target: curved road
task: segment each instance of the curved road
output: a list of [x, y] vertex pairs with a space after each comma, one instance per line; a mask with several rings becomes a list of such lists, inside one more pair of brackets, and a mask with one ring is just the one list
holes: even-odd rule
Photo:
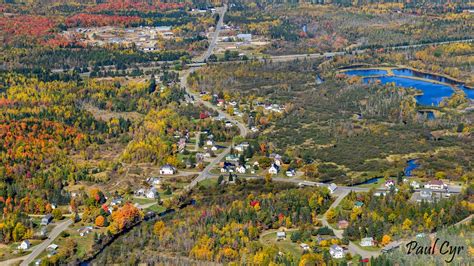
[[65, 230], [72, 224], [73, 224], [73, 220], [69, 219], [67, 219], [67, 220], [60, 223], [52, 230], [47, 239], [35, 247], [34, 248], [32, 252], [27, 256], [25, 260], [21, 262], [20, 266], [26, 266], [33, 262], [34, 259], [39, 255], [58, 237], [61, 232]]

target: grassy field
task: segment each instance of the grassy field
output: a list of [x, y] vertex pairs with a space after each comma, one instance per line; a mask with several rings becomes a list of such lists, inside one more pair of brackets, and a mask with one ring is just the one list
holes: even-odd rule
[[284, 240], [277, 241], [276, 234], [276, 232], [272, 233], [270, 233], [265, 235], [261, 237], [261, 242], [265, 245], [274, 245], [278, 247], [278, 249], [285, 253], [290, 253], [296, 257], [298, 261], [302, 254], [302, 248], [297, 243], [293, 243], [290, 239], [292, 234], [292, 232], [287, 232], [286, 235], [286, 239]]

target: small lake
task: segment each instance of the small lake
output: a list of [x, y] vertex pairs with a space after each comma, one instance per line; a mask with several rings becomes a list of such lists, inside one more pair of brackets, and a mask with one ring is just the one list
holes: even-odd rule
[[[450, 85], [456, 86], [465, 92], [467, 97], [470, 99], [474, 99], [474, 90], [466, 88], [463, 84], [445, 77], [422, 73], [408, 69], [392, 69], [394, 76], [387, 76], [388, 72], [384, 70], [374, 69], [356, 69], [352, 70], [344, 71], [345, 74], [352, 76], [357, 76], [366, 77], [362, 79], [366, 83], [380, 81], [382, 84], [393, 83], [400, 87], [407, 88], [414, 88], [423, 92], [423, 94], [415, 97], [418, 104], [426, 106], [438, 106], [443, 99], [454, 94], [455, 90]], [[445, 83], [447, 84], [441, 84], [424, 80], [414, 79], [417, 78], [422, 78]]]

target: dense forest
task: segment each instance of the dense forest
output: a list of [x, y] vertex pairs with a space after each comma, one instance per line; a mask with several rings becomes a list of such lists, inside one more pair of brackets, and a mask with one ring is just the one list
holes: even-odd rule
[[[144, 223], [142, 227], [135, 229], [128, 235], [121, 238], [111, 246], [94, 261], [101, 264], [116, 263], [137, 263], [141, 262], [154, 263], [160, 261], [162, 256], [149, 256], [149, 254], [162, 254], [165, 258], [172, 254], [178, 259], [182, 256], [188, 256], [194, 260], [213, 261], [223, 263], [237, 262], [245, 264], [289, 263], [296, 261], [289, 253], [282, 256], [276, 256], [276, 249], [262, 246], [258, 239], [260, 234], [263, 230], [282, 227], [290, 228], [313, 224], [318, 214], [325, 212], [332, 201], [328, 191], [324, 189], [315, 189], [295, 190], [290, 186], [277, 183], [247, 182], [242, 179], [242, 183], [227, 187], [207, 188], [198, 192], [195, 196], [197, 204], [178, 211], [169, 218], [152, 223]], [[123, 252], [124, 243], [134, 243], [127, 246], [127, 254]]]

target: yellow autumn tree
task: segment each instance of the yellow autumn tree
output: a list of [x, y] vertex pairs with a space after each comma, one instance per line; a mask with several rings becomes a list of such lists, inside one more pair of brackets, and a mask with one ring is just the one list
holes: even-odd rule
[[391, 237], [388, 235], [384, 235], [382, 238], [381, 244], [384, 246], [385, 246], [391, 242]]

